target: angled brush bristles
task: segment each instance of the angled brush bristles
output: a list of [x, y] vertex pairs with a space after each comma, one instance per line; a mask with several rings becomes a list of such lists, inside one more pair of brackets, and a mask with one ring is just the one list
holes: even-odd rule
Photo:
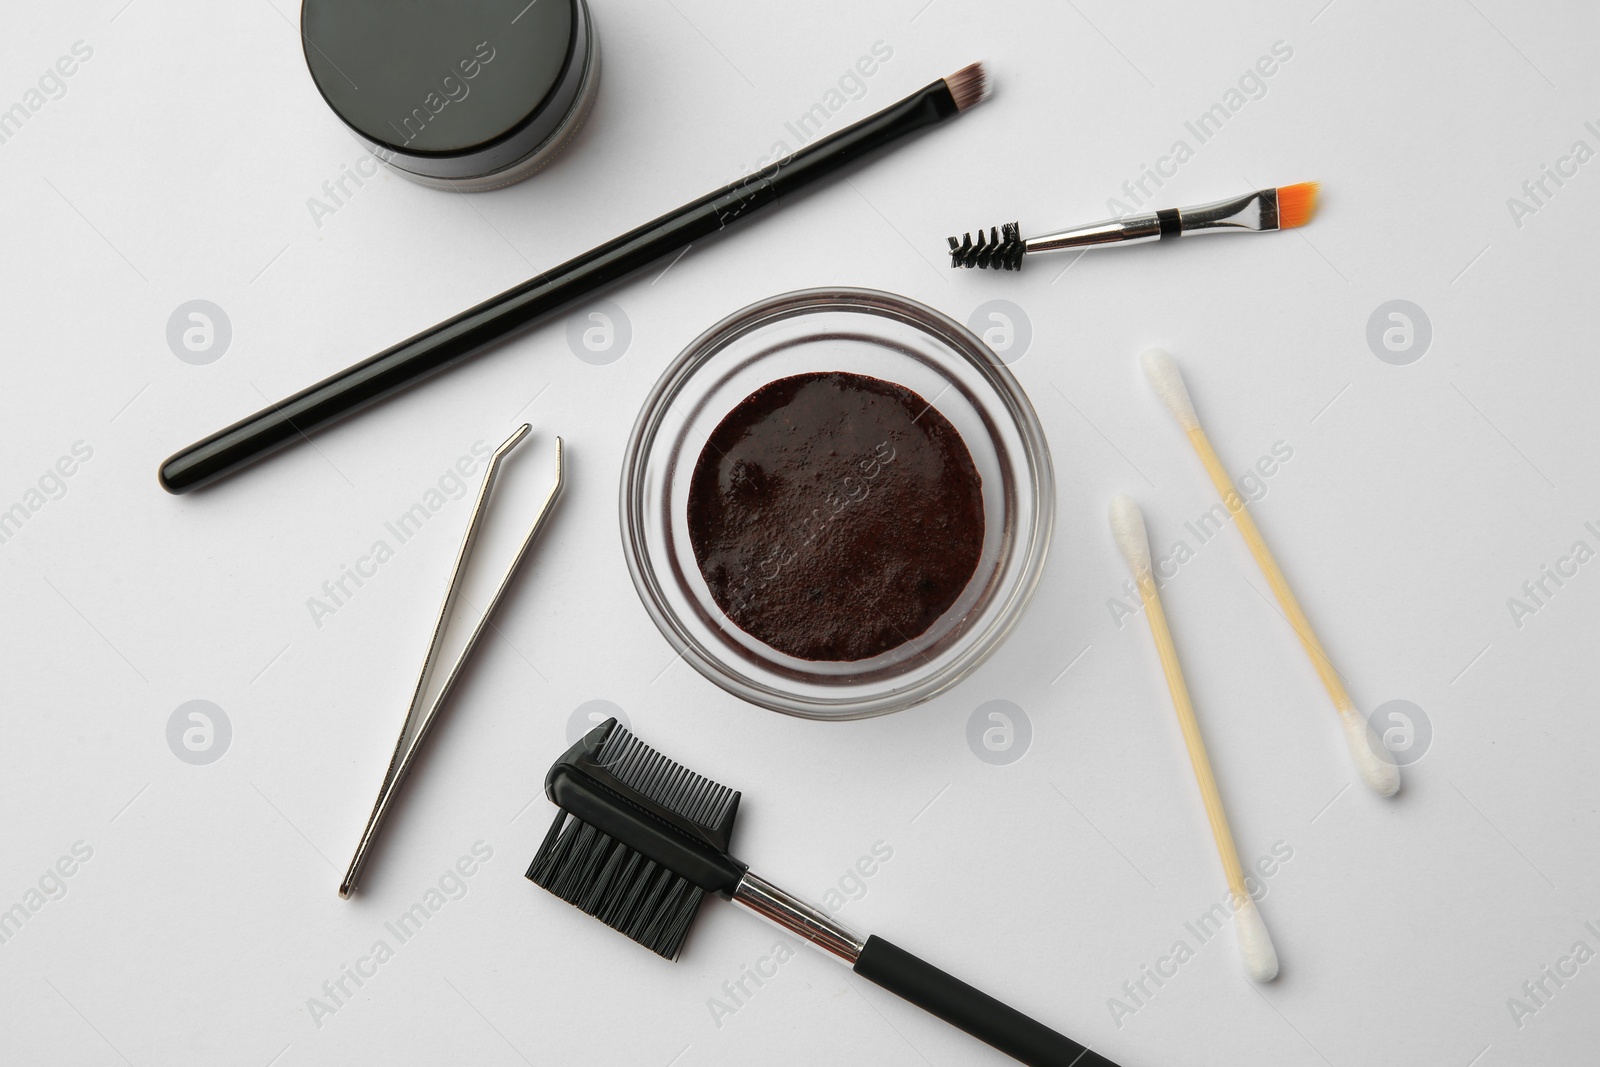
[[1295, 228], [1305, 225], [1315, 213], [1320, 193], [1320, 182], [1312, 181], [1277, 188], [1279, 220], [1279, 229]]
[[652, 800], [693, 821], [708, 827], [715, 827], [733, 804], [736, 792], [689, 770], [643, 742], [619, 724], [611, 730], [597, 756], [598, 761], [622, 782]]
[[964, 67], [943, 79], [953, 98], [958, 111], [965, 111], [983, 101], [991, 91], [985, 68], [981, 61]]
[[677, 957], [704, 895], [704, 891], [564, 811], [559, 813], [526, 874], [530, 880], [669, 960]]

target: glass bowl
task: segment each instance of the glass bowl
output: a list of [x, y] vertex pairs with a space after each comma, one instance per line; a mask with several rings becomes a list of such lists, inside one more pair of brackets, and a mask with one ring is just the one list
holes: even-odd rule
[[[677, 357], [649, 394], [633, 429], [624, 459], [619, 500], [626, 563], [645, 608], [672, 646], [699, 672], [732, 694], [771, 710], [817, 719], [851, 719], [897, 711], [929, 699], [959, 682], [992, 654], [1020, 619], [1042, 574], [1054, 521], [1054, 479], [1048, 447], [1036, 414], [1019, 384], [991, 350], [967, 328], [923, 304], [884, 291], [842, 288], [794, 291], [751, 304], [708, 329]], [[897, 383], [927, 399], [959, 432], [981, 476], [986, 533], [976, 570], [961, 594], [924, 634], [872, 658], [848, 662], [804, 660], [775, 650], [733, 624], [715, 603], [692, 552], [687, 519], [689, 484], [698, 458], [713, 430], [737, 404], [766, 383], [799, 373], [847, 371]]]

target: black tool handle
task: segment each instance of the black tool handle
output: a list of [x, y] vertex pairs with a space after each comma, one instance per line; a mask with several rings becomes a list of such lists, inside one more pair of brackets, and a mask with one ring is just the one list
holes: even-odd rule
[[875, 935], [869, 937], [855, 964], [855, 972], [1031, 1067], [1118, 1067], [1115, 1063]]
[[211, 435], [168, 458], [159, 469], [159, 482], [169, 493], [184, 493], [214, 481], [325, 426], [502, 341], [519, 330], [594, 293], [670, 253], [717, 232], [735, 220], [800, 189], [909, 134], [956, 114], [957, 107], [945, 81], [940, 80], [902, 101], [772, 165], [606, 243]]

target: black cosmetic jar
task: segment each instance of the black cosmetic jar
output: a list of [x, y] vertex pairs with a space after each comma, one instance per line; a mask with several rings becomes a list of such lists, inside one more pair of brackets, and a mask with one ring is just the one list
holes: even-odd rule
[[329, 107], [378, 158], [408, 178], [428, 186], [467, 191], [499, 188], [524, 179], [548, 163], [575, 134], [591, 107], [599, 79], [598, 42], [585, 0], [304, 0], [301, 22], [304, 55], [314, 82]]

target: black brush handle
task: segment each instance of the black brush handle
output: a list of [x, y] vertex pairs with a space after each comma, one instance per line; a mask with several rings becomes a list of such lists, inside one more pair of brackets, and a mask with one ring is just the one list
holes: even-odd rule
[[168, 458], [159, 469], [159, 482], [169, 493], [184, 493], [217, 480], [305, 436], [483, 350], [637, 270], [913, 132], [957, 114], [958, 108], [943, 78], [902, 101], [774, 164], [579, 256], [205, 438]]
[[854, 966], [855, 972], [1031, 1067], [1118, 1067], [1115, 1063], [875, 935], [868, 938]]

